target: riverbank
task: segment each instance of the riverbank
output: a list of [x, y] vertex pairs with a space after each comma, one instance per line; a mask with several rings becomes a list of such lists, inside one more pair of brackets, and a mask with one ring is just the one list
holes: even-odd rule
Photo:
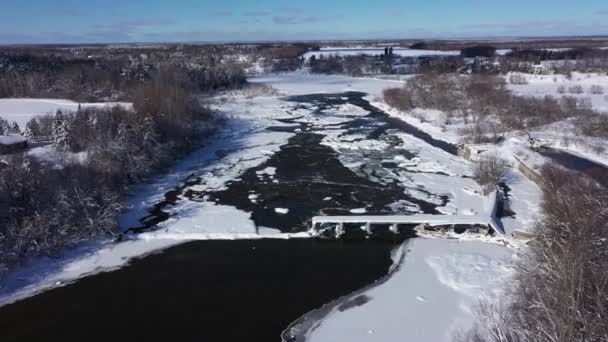
[[[496, 245], [480, 242], [465, 242], [443, 239], [418, 239], [411, 240], [405, 247], [405, 254], [389, 278], [340, 299], [307, 317], [305, 324], [293, 326], [284, 336], [284, 341], [311, 341], [318, 342], [342, 340], [347, 341], [392, 341], [400, 339], [415, 341], [440, 341], [451, 342], [456, 333], [465, 331], [475, 320], [475, 309], [481, 300], [495, 301], [502, 297], [508, 289], [508, 281], [513, 271], [510, 267], [514, 254], [513, 250]], [[287, 338], [290, 333], [297, 336], [293, 339]]]

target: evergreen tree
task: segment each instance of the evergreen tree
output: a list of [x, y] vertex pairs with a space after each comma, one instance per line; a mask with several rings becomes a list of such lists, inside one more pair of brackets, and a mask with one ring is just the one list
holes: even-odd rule
[[37, 119], [35, 118], [27, 122], [24, 134], [27, 138], [31, 140], [40, 137], [41, 133], [40, 130], [40, 126]]
[[21, 130], [17, 122], [15, 121], [14, 120], [8, 132], [10, 134], [21, 134]]
[[70, 138], [68, 126], [68, 123], [61, 110], [58, 110], [53, 120], [52, 125], [52, 136], [53, 142], [56, 147], [61, 150], [68, 150], [70, 147]]
[[151, 117], [147, 116], [144, 120], [143, 124], [141, 128], [141, 135], [143, 139], [143, 147], [145, 151], [148, 155], [152, 155], [155, 151], [155, 150], [159, 143], [159, 136], [154, 122]]
[[4, 119], [0, 118], [0, 135], [5, 135], [9, 134], [10, 128], [9, 122]]
[[309, 62], [312, 67], [316, 62], [317, 60], [316, 55], [312, 55], [310, 58]]

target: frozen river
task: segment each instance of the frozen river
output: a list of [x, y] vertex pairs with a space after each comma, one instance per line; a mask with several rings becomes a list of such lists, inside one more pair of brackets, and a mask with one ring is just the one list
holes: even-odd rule
[[[423, 214], [474, 216], [487, 211], [487, 202], [472, 178], [470, 164], [456, 155], [456, 147], [389, 116], [369, 103], [393, 82], [295, 73], [251, 79], [272, 85], [282, 92], [282, 96], [247, 98], [235, 93], [218, 99], [214, 107], [226, 120], [226, 126], [207, 146], [176, 164], [171, 170], [137, 189], [128, 212], [123, 216], [124, 242], [101, 241], [73, 253], [60, 261], [41, 261], [9, 277], [7, 285], [0, 293], [0, 312], [0, 330], [10, 332], [2, 341], [35, 339], [41, 331], [48, 340], [80, 340], [92, 337], [168, 338], [181, 340], [264, 341], [280, 340], [281, 331], [300, 316], [373, 283], [408, 259], [402, 243], [416, 235], [412, 230], [403, 230], [400, 235], [381, 234], [369, 240], [358, 227], [351, 227], [345, 240], [320, 241], [309, 236], [310, 218], [320, 215], [402, 215]], [[403, 319], [415, 327], [441, 309], [454, 319], [470, 324], [471, 310], [485, 284], [502, 279], [511, 253], [498, 245], [454, 247], [454, 242], [439, 240], [435, 243], [412, 243], [418, 261], [409, 267], [398, 267], [401, 281], [411, 279], [411, 285], [398, 284], [403, 290]], [[418, 322], [408, 309], [412, 298], [416, 303], [429, 302]], [[416, 294], [422, 284], [415, 279], [421, 279], [443, 299], [431, 300], [432, 293]], [[440, 337], [449, 337], [456, 320], [438, 324]], [[374, 302], [372, 297], [355, 305], [359, 313]], [[324, 339], [343, 330], [338, 324], [333, 330], [322, 329]], [[13, 303], [17, 300], [64, 283], [68, 285]], [[405, 258], [394, 259], [394, 250], [399, 247]], [[329, 322], [342, 322], [339, 314], [333, 313]], [[389, 336], [395, 327], [385, 326], [385, 336]], [[372, 335], [377, 331], [371, 328], [366, 334]]]

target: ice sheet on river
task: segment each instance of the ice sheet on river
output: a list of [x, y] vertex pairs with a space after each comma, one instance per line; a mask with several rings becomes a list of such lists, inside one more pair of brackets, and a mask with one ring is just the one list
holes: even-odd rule
[[[477, 242], [464, 242], [442, 239], [416, 239], [408, 242], [406, 254], [398, 268], [389, 279], [377, 286], [344, 298], [335, 302], [319, 317], [310, 316], [317, 321], [302, 332], [299, 341], [320, 342], [347, 341], [351, 342], [368, 341], [378, 342], [399, 340], [414, 341], [453, 341], [454, 334], [471, 326], [474, 320], [475, 307], [483, 297], [494, 301], [504, 293], [504, 283], [512, 273], [510, 266], [513, 256], [513, 251], [499, 245]], [[365, 301], [357, 301], [357, 298], [365, 298]]]

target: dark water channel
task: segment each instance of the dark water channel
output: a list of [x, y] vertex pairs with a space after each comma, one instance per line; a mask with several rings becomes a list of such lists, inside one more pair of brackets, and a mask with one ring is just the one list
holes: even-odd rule
[[282, 331], [292, 322], [304, 314], [342, 296], [369, 285], [386, 274], [391, 264], [390, 253], [395, 244], [373, 240], [352, 242], [345, 241], [295, 240], [226, 241], [200, 241], [177, 246], [159, 254], [146, 257], [123, 269], [86, 278], [66, 287], [58, 288], [0, 309], [0, 338], [1, 342], [18, 341], [168, 341], [278, 342]]
[[549, 158], [554, 162], [568, 169], [583, 173], [595, 180], [604, 187], [608, 188], [608, 167], [578, 156], [563, 151], [551, 149], [546, 149], [540, 152], [544, 156]]

